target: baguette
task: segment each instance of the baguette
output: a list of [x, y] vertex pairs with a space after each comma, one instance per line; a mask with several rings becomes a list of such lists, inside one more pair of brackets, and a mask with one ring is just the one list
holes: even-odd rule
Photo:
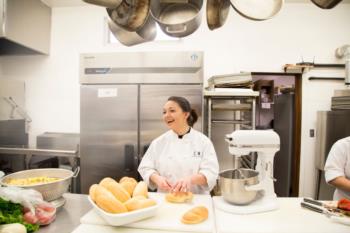
[[149, 207], [157, 204], [156, 203], [153, 199], [147, 199], [143, 196], [137, 196], [135, 197], [134, 197], [125, 202], [124, 204], [128, 210], [128, 211], [132, 211]]
[[96, 202], [97, 197], [101, 195], [109, 196], [114, 197], [113, 194], [104, 187], [100, 185], [94, 186], [97, 188], [93, 188], [96, 190], [94, 190], [94, 194], [95, 202]]
[[129, 181], [125, 181], [119, 184], [130, 194], [131, 197], [132, 195], [134, 190], [137, 184], [137, 182], [135, 183]]
[[177, 192], [175, 193], [170, 193], [166, 194], [165, 198], [168, 202], [175, 203], [179, 203], [190, 202], [193, 198], [193, 193], [191, 192]]
[[147, 185], [144, 181], [140, 181], [136, 186], [134, 190], [133, 189], [133, 194], [132, 196], [134, 197], [139, 196], [143, 196], [147, 198], [148, 198], [148, 189]]
[[109, 177], [105, 177], [107, 178], [103, 178], [99, 183], [99, 185], [104, 186], [108, 183], [111, 182], [117, 182], [115, 180]]
[[126, 182], [130, 182], [135, 184], [135, 186], [138, 182], [134, 178], [125, 176], [126, 177], [122, 177], [119, 182], [120, 184]]
[[89, 195], [91, 199], [95, 202], [96, 202], [96, 189], [97, 189], [99, 185], [98, 184], [94, 184], [90, 186], [89, 191]]
[[96, 197], [96, 203], [100, 208], [109, 213], [122, 213], [127, 212], [127, 208], [117, 199], [112, 195], [107, 195], [101, 194]]
[[202, 206], [197, 206], [199, 207], [195, 207], [186, 212], [182, 217], [181, 221], [185, 224], [196, 224], [205, 221], [208, 217], [208, 210], [206, 207]]
[[123, 203], [131, 198], [129, 193], [118, 183], [115, 181], [109, 181], [102, 183], [101, 186], [104, 187], [113, 194], [113, 196], [121, 202]]

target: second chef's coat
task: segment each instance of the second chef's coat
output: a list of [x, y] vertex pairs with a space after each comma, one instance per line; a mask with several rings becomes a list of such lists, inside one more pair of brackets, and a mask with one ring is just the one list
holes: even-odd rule
[[194, 174], [201, 173], [206, 177], [208, 186], [192, 185], [191, 192], [198, 194], [207, 194], [215, 186], [218, 175], [219, 167], [217, 157], [212, 142], [203, 134], [191, 128], [190, 132], [181, 138], [174, 132], [170, 130], [153, 140], [149, 148], [143, 158], [139, 166], [138, 170], [144, 180], [152, 190], [157, 187], [150, 180], [150, 176], [155, 172], [169, 180], [172, 184], [178, 180]]
[[[337, 141], [332, 147], [328, 155], [324, 170], [325, 170], [325, 178], [327, 182], [339, 177], [343, 176], [350, 180], [350, 137], [346, 137]], [[340, 200], [341, 198], [345, 198], [350, 199], [350, 192], [343, 191], [337, 188], [334, 193], [333, 200]]]

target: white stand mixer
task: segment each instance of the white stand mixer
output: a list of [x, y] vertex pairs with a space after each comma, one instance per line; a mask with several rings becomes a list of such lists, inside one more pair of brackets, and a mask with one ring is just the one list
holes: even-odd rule
[[274, 190], [273, 165], [275, 153], [280, 150], [280, 139], [277, 133], [271, 130], [238, 130], [226, 136], [226, 140], [229, 144], [229, 151], [232, 155], [240, 157], [251, 153], [249, 152], [257, 152], [258, 155], [257, 160], [256, 169], [259, 173], [258, 177], [259, 183], [255, 185], [245, 186], [246, 191], [250, 191], [257, 190], [259, 194], [255, 200], [247, 205], [235, 205], [227, 202], [221, 197], [214, 198], [214, 203], [217, 208], [231, 213], [242, 214], [247, 214], [270, 211], [278, 208], [277, 197]]

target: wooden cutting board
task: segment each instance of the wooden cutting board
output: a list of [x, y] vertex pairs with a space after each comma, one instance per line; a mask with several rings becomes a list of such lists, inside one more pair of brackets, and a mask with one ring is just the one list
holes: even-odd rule
[[[191, 203], [186, 203], [178, 204], [168, 203], [164, 198], [164, 194], [160, 193], [149, 193], [151, 198], [155, 199], [161, 203], [156, 215], [154, 217], [133, 223], [123, 226], [128, 228], [151, 229], [155, 230], [176, 231], [189, 232], [208, 233], [215, 232], [214, 216], [212, 200], [210, 195], [195, 195]], [[209, 211], [209, 216], [207, 220], [201, 223], [189, 225], [183, 224], [180, 220], [183, 214], [190, 209], [198, 205], [202, 205], [207, 207]], [[91, 210], [79, 220], [83, 224], [91, 224], [103, 226], [109, 226], [98, 214]], [[119, 229], [121, 227], [110, 227], [115, 229]], [[93, 232], [96, 233], [97, 231]]]

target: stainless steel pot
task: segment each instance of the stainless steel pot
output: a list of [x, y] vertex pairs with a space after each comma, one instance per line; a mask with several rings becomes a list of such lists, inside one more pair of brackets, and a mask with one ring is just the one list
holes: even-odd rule
[[184, 37], [189, 35], [193, 33], [200, 25], [202, 16], [203, 0], [151, 0], [151, 14], [158, 23], [160, 27], [164, 33], [170, 36], [177, 37]]
[[120, 27], [126, 30], [131, 31], [136, 31], [140, 29], [145, 23], [148, 17], [150, 9], [150, 0], [123, 0], [121, 4], [116, 8], [113, 9], [107, 8], [107, 12], [111, 19]]
[[311, 0], [314, 4], [323, 9], [330, 9], [334, 7], [343, 0]]
[[230, 0], [207, 0], [206, 14], [207, 20], [207, 24], [210, 30], [213, 30], [223, 26], [228, 16], [228, 15], [230, 8]]
[[125, 30], [110, 20], [108, 21], [108, 25], [111, 32], [121, 44], [128, 46], [131, 46], [142, 43], [154, 40], [156, 36], [156, 30], [157, 30], [155, 22], [151, 16], [149, 15], [147, 19], [145, 24], [138, 30], [133, 32]]
[[281, 9], [283, 5], [284, 1], [285, 0], [230, 0], [231, 2], [232, 7], [242, 16], [249, 19], [254, 20], [266, 20], [271, 18], [277, 14]]
[[239, 168], [241, 169], [235, 169], [225, 170], [219, 173], [219, 177], [220, 177], [219, 181], [221, 192], [225, 201], [237, 205], [245, 205], [251, 203], [256, 197], [258, 191], [247, 191], [246, 186], [258, 184], [258, 177], [259, 173], [257, 171], [250, 169], [245, 169]]

